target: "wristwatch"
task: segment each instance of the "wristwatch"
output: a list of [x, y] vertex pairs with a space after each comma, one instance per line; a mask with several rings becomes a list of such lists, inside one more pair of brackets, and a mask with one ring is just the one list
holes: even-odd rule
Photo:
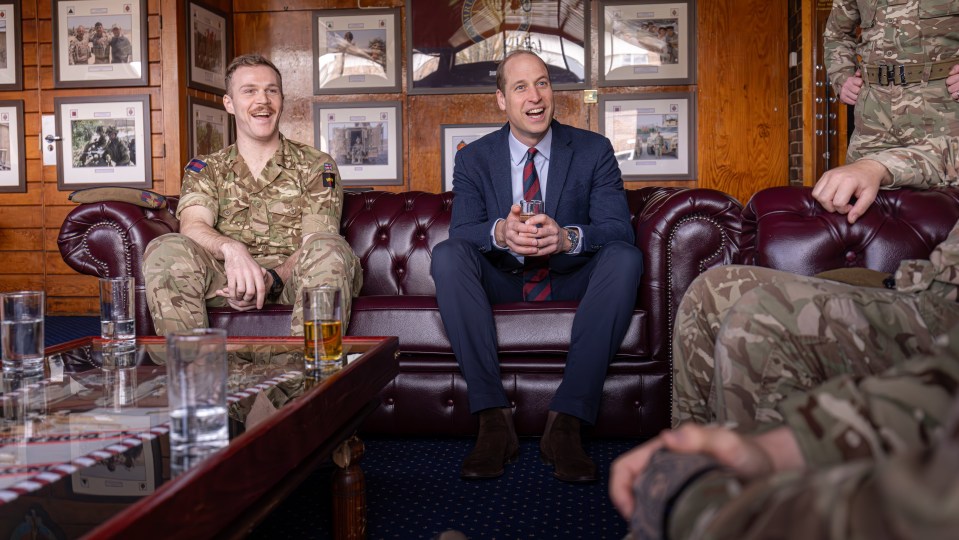
[[284, 284], [280, 277], [274, 269], [267, 269], [267, 272], [272, 276], [273, 282], [270, 291], [268, 292], [267, 299], [273, 301], [277, 300], [282, 292], [284, 288]]
[[571, 253], [575, 251], [578, 246], [579, 240], [579, 231], [575, 228], [569, 227], [565, 229], [570, 245], [570, 247], [567, 251], [567, 253]]

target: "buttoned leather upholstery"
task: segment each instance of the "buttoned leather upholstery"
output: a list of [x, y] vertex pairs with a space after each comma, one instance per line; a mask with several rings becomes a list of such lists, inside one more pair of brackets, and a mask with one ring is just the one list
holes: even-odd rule
[[[451, 351], [436, 305], [429, 269], [432, 247], [448, 237], [452, 194], [369, 192], [346, 194], [340, 230], [362, 262], [365, 284], [354, 301], [348, 335], [397, 335], [401, 344], [400, 375], [382, 392], [383, 404], [367, 421], [365, 430], [379, 433], [432, 435], [439, 434], [472, 435], [476, 430], [475, 418], [469, 413], [465, 385]], [[632, 321], [623, 345], [609, 368], [596, 434], [614, 436], [650, 436], [668, 426], [670, 410], [671, 332], [676, 307], [690, 281], [705, 269], [739, 260], [740, 205], [734, 199], [713, 190], [649, 187], [626, 191], [638, 246], [643, 250], [645, 269]], [[550, 398], [560, 383], [576, 302], [547, 302], [494, 305], [504, 386], [515, 407], [515, 423], [520, 434], [537, 435], [542, 431]], [[64, 261], [79, 272], [95, 276], [133, 275], [137, 282], [137, 334], [151, 336], [154, 332], [145, 304], [141, 266], [143, 250], [152, 238], [178, 229], [172, 213], [177, 197], [169, 197], [171, 210], [149, 210], [122, 202], [86, 203], [72, 210], [62, 225], [58, 241]], [[267, 305], [266, 309], [239, 313], [227, 308], [210, 309], [210, 326], [226, 328], [231, 335], [288, 335], [291, 308]]]

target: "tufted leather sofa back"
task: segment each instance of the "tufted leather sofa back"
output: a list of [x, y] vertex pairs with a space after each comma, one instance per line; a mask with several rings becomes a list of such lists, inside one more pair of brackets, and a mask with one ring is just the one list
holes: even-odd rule
[[807, 275], [844, 267], [864, 267], [886, 272], [894, 272], [902, 259], [926, 259], [937, 244], [943, 241], [959, 218], [959, 188], [952, 187], [927, 190], [882, 190], [871, 208], [851, 227], [844, 216], [826, 212], [812, 197], [810, 187], [776, 187], [759, 191], [744, 208], [742, 218], [742, 262]]

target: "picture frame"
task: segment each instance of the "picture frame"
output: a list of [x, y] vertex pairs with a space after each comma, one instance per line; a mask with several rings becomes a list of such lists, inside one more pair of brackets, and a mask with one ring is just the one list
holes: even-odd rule
[[[53, 26], [54, 88], [78, 88], [136, 86], [146, 86], [148, 82], [148, 43], [147, 0], [53, 0]], [[77, 39], [77, 31], [82, 27], [84, 33]]]
[[691, 92], [601, 95], [599, 102], [600, 112], [600, 132], [610, 140], [625, 181], [662, 180], [692, 180], [696, 178], [696, 95]]
[[474, 0], [452, 0], [441, 5], [429, 0], [406, 0], [407, 32], [407, 94], [490, 93], [495, 91], [497, 66], [508, 53], [517, 49], [525, 49], [537, 53], [547, 65], [553, 86], [557, 90], [586, 89], [589, 83], [590, 65], [590, 13], [588, 0], [551, 0], [504, 2], [478, 2]]
[[233, 28], [232, 21], [221, 10], [190, 0], [186, 0], [186, 11], [188, 35], [187, 40], [187, 86], [203, 91], [219, 95], [226, 94], [225, 76], [227, 67], [232, 57], [232, 36]]
[[60, 97], [54, 97], [56, 131], [60, 146], [58, 150], [57, 169], [58, 189], [71, 191], [80, 188], [104, 186], [120, 186], [146, 188], [152, 188], [152, 160], [149, 94], [136, 95], [123, 95]]
[[606, 0], [601, 0], [599, 6], [599, 86], [678, 85], [696, 84], [697, 48], [696, 0], [635, 0], [630, 2]]
[[0, 104], [0, 192], [13, 193], [23, 193], [27, 192], [26, 177], [24, 138], [24, 105], [22, 100], [2, 100]]
[[222, 104], [188, 95], [188, 112], [189, 116], [188, 129], [188, 142], [191, 156], [208, 155], [234, 143], [235, 137], [231, 116], [225, 109]]
[[23, 46], [21, 37], [22, 25], [20, 0], [12, 2], [4, 2], [0, 3], [0, 49], [0, 91], [19, 91], [23, 90], [22, 71], [22, 60]]
[[401, 65], [401, 18], [399, 8], [384, 9], [354, 9], [322, 10], [312, 11], [313, 39], [313, 72], [314, 94], [397, 93], [402, 92]]
[[479, 123], [475, 124], [441, 124], [442, 169], [443, 173], [441, 192], [451, 191], [453, 186], [453, 176], [456, 152], [468, 144], [503, 127], [503, 123]]
[[399, 101], [314, 103], [315, 146], [332, 156], [337, 165], [343, 185], [403, 185], [402, 105]]

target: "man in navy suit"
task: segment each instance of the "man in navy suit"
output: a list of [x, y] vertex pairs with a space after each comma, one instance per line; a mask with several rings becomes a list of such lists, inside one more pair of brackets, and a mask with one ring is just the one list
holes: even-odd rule
[[[620, 345], [629, 324], [643, 267], [641, 252], [636, 248], [621, 176], [610, 141], [595, 133], [566, 126], [553, 120], [552, 88], [545, 63], [532, 52], [516, 51], [507, 56], [497, 70], [497, 104], [508, 117], [508, 125], [468, 145], [455, 156], [451, 236], [433, 251], [432, 272], [443, 322], [467, 385], [471, 412], [479, 415], [480, 427], [476, 446], [464, 461], [460, 476], [470, 479], [498, 477], [506, 464], [518, 458], [519, 446], [512, 420], [512, 410], [501, 381], [491, 304], [544, 300], [578, 300], [563, 380], [553, 399], [541, 444], [541, 456], [555, 467], [554, 476], [568, 482], [588, 482], [596, 479], [595, 465], [581, 447], [580, 423], [595, 423], [608, 364]], [[539, 199], [545, 201], [545, 212], [521, 222], [519, 200]]]

